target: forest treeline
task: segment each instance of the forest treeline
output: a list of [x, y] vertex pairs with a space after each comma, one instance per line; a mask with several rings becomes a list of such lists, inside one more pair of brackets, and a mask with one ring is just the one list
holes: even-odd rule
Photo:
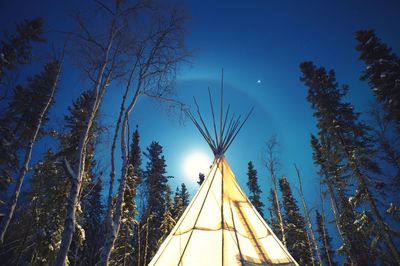
[[[73, 31], [61, 33], [62, 37], [55, 40], [46, 40], [46, 29], [42, 18], [26, 20], [18, 24], [14, 32], [5, 34], [0, 47], [0, 67], [1, 105], [0, 130], [1, 136], [0, 181], [2, 192], [0, 235], [0, 256], [2, 265], [109, 265], [147, 265], [161, 240], [181, 214], [189, 199], [189, 194], [184, 184], [173, 194], [170, 190], [162, 146], [154, 141], [143, 154], [147, 159], [146, 165], [142, 166], [138, 130], [131, 136], [129, 129], [129, 115], [144, 96], [171, 106], [183, 107], [173, 97], [175, 76], [180, 64], [185, 63], [190, 54], [185, 46], [186, 13], [183, 7], [164, 1], [112, 1], [108, 3], [93, 1], [91, 7], [74, 16], [76, 27]], [[72, 66], [82, 75], [81, 94], [70, 106], [60, 126], [52, 120], [51, 110], [54, 106], [60, 79], [69, 74]], [[104, 161], [99, 162], [97, 151], [106, 127], [101, 119], [103, 102], [109, 97], [108, 90], [122, 89], [120, 106], [113, 129], [109, 155], [99, 157], [111, 159], [106, 166]], [[54, 145], [43, 154], [32, 154], [33, 149], [43, 138]], [[42, 70], [23, 81], [24, 69], [36, 69], [44, 61]], [[116, 154], [121, 154], [121, 160], [116, 160]], [[108, 190], [103, 189], [106, 181]], [[57, 46], [64, 47], [58, 51]]]
[[[303, 193], [301, 174], [298, 165], [293, 165], [299, 182], [289, 185], [288, 178], [277, 175], [280, 164], [277, 150], [278, 142], [274, 136], [267, 142], [264, 163], [270, 179], [270, 187], [267, 207], [264, 214], [276, 235], [280, 239], [300, 265], [396, 265], [400, 265], [399, 247], [400, 243], [399, 225], [400, 217], [399, 207], [400, 167], [400, 58], [370, 30], [362, 30], [355, 33], [357, 43], [356, 50], [359, 54], [359, 58], [365, 65], [365, 69], [360, 76], [360, 80], [365, 81], [375, 96], [375, 100], [364, 114], [356, 111], [354, 105], [346, 100], [346, 96], [351, 87], [338, 83], [334, 70], [328, 70], [309, 61], [300, 64], [301, 75], [300, 79], [308, 91], [307, 99], [311, 106], [316, 121], [317, 135], [310, 135], [310, 143], [313, 151], [312, 158], [319, 171], [320, 185], [320, 203], [309, 207]], [[262, 188], [258, 182], [256, 171], [251, 160], [248, 165], [248, 185], [250, 192], [250, 199], [255, 207], [262, 213], [265, 204], [261, 198]], [[341, 244], [336, 249], [332, 242], [333, 237]], [[329, 232], [330, 225], [334, 225], [335, 231]], [[293, 192], [292, 187], [296, 188], [297, 196]]]
[[[187, 16], [181, 7], [164, 1], [115, 1], [110, 6], [96, 0], [92, 9], [75, 16], [77, 29], [62, 35], [65, 42], [58, 52], [46, 37], [44, 20], [40, 18], [20, 22], [14, 32], [3, 35], [0, 46], [0, 200], [0, 260], [2, 265], [147, 265], [188, 205], [190, 196], [185, 184], [171, 188], [162, 145], [155, 140], [143, 150], [138, 127], [131, 133], [130, 115], [144, 96], [179, 110], [186, 107], [174, 98], [174, 82], [179, 66], [187, 62], [190, 53], [185, 46]], [[301, 265], [363, 265], [400, 265], [399, 233], [400, 143], [400, 58], [371, 31], [356, 32], [357, 51], [366, 68], [360, 77], [372, 91], [376, 100], [367, 113], [361, 115], [345, 97], [351, 88], [338, 82], [333, 71], [309, 62], [300, 63], [301, 80], [308, 92], [307, 98], [316, 118], [317, 135], [310, 135], [313, 160], [319, 171], [321, 204], [312, 207], [305, 199], [300, 168], [294, 164], [298, 183], [294, 184], [280, 174], [277, 138], [271, 138], [266, 145], [263, 174], [271, 181], [268, 185], [259, 183], [256, 170], [252, 162], [248, 162], [248, 182], [249, 198], [255, 207], [266, 219], [277, 236]], [[62, 80], [69, 67], [77, 68], [85, 81], [80, 84], [81, 93], [70, 105], [61, 122], [55, 122], [51, 112]], [[102, 103], [107, 100], [108, 92], [116, 89], [121, 90], [120, 106], [115, 118], [108, 149], [104, 152], [104, 132], [110, 130], [102, 119]], [[33, 152], [43, 141], [53, 144], [44, 153]], [[29, 76], [21, 75], [26, 68], [42, 69]], [[37, 50], [48, 51], [46, 58], [39, 58]], [[206, 176], [199, 174], [199, 186]], [[341, 244], [334, 248], [333, 237]], [[98, 157], [111, 158], [106, 162]]]

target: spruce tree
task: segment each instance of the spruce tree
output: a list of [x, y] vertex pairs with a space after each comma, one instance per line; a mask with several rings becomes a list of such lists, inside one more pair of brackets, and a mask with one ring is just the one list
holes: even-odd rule
[[145, 156], [149, 159], [144, 174], [144, 179], [147, 189], [147, 201], [146, 212], [141, 221], [146, 223], [146, 236], [141, 238], [145, 241], [144, 249], [145, 248], [143, 259], [143, 263], [145, 264], [149, 263], [157, 250], [159, 240], [162, 236], [162, 233], [159, 229], [164, 215], [165, 207], [165, 194], [168, 188], [167, 181], [168, 183], [168, 178], [166, 175], [166, 163], [163, 154], [163, 147], [157, 142], [153, 141], [147, 149]]
[[133, 173], [133, 168], [130, 168], [128, 173], [127, 180], [127, 184], [125, 189], [123, 210], [120, 229], [118, 233], [118, 236], [114, 244], [114, 248], [111, 255], [110, 262], [111, 265], [132, 265], [135, 259], [134, 257], [135, 253], [135, 247], [134, 230], [137, 223], [136, 218], [137, 213], [136, 204], [136, 183], [137, 177]]
[[311, 62], [305, 62], [300, 65], [303, 75], [301, 79], [308, 88], [308, 94], [307, 99], [315, 110], [314, 115], [318, 119], [317, 126], [319, 129], [319, 135], [324, 134], [330, 138], [343, 158], [344, 166], [348, 168], [357, 180], [357, 200], [362, 200], [369, 206], [369, 210], [376, 224], [374, 233], [378, 238], [382, 238], [393, 259], [396, 263], [400, 264], [400, 255], [393, 241], [390, 230], [388, 228], [379, 209], [377, 202], [372, 193], [371, 187], [375, 186], [380, 180], [375, 180], [373, 175], [380, 172], [378, 165], [373, 160], [374, 156], [373, 145], [369, 135], [369, 128], [363, 123], [359, 121], [359, 114], [355, 112], [352, 105], [341, 100], [347, 94], [348, 86], [345, 85], [340, 87], [335, 77], [335, 72], [332, 70], [328, 72], [322, 67], [318, 68]]
[[132, 138], [132, 143], [130, 148], [129, 161], [129, 168], [124, 195], [124, 201], [123, 210], [120, 229], [116, 241], [114, 245], [114, 249], [111, 255], [111, 264], [116, 265], [131, 265], [135, 262], [136, 247], [137, 249], [136, 242], [134, 229], [138, 223], [136, 219], [137, 213], [136, 197], [137, 191], [137, 186], [142, 178], [141, 161], [141, 151], [139, 143], [140, 136], [137, 126]]
[[26, 219], [29, 221], [26, 228], [16, 228], [11, 227], [14, 233], [23, 232], [23, 240], [15, 255], [14, 265], [21, 265], [28, 264], [37, 265], [46, 264], [50, 265], [54, 264], [59, 246], [65, 215], [65, 207], [67, 192], [69, 186], [68, 182], [62, 161], [57, 160], [53, 151], [48, 150], [43, 160], [39, 161], [34, 167], [33, 175], [30, 180], [30, 191], [25, 193], [24, 199], [29, 205], [23, 206]]
[[268, 196], [268, 200], [270, 203], [270, 207], [268, 207], [268, 209], [270, 216], [270, 222], [271, 228], [277, 237], [282, 241], [282, 233], [280, 225], [279, 217], [278, 216], [280, 212], [278, 212], [278, 204], [277, 206], [276, 201], [277, 195], [275, 194], [275, 190], [271, 188], [270, 191], [270, 195]]
[[317, 231], [318, 235], [318, 241], [322, 244], [321, 255], [324, 265], [332, 266], [336, 266], [337, 264], [334, 260], [334, 251], [331, 244], [332, 240], [332, 239], [329, 235], [327, 230], [325, 226], [325, 218], [317, 210], [315, 211], [316, 215]]
[[184, 182], [183, 184], [182, 182], [180, 190], [180, 195], [182, 200], [183, 210], [184, 211], [189, 204], [189, 201], [190, 195]]
[[369, 113], [370, 121], [372, 129], [372, 136], [376, 143], [377, 158], [382, 170], [383, 180], [387, 180], [386, 193], [390, 193], [394, 196], [391, 204], [399, 200], [397, 191], [400, 187], [400, 139], [398, 138], [399, 134], [396, 133], [395, 122], [384, 119], [384, 114], [380, 105], [376, 103], [371, 106]]
[[11, 35], [0, 43], [0, 88], [3, 84], [3, 78], [6, 71], [14, 71], [19, 65], [23, 65], [31, 63], [32, 58], [32, 46], [34, 42], [43, 42], [47, 41], [42, 37], [43, 31], [43, 18], [36, 18], [31, 20], [26, 20], [23, 22], [18, 24], [16, 28], [16, 33]]
[[313, 159], [320, 169], [319, 173], [323, 178], [323, 182], [327, 187], [333, 213], [335, 217], [335, 221], [338, 231], [343, 242], [342, 246], [339, 248], [340, 252], [346, 254], [346, 262], [361, 265], [371, 265], [374, 261], [373, 251], [369, 249], [368, 235], [363, 230], [359, 230], [354, 223], [360, 215], [349, 202], [347, 183], [349, 179], [346, 169], [341, 163], [342, 157], [337, 151], [334, 145], [330, 143], [329, 139], [322, 135], [321, 144], [315, 136], [311, 135], [311, 143], [313, 150]]
[[82, 200], [82, 213], [83, 211], [82, 227], [85, 233], [85, 240], [79, 250], [79, 260], [78, 265], [83, 265], [87, 266], [94, 265], [98, 261], [99, 251], [101, 244], [103, 240], [103, 233], [102, 226], [105, 208], [102, 202], [102, 181], [101, 176], [96, 177], [94, 175], [90, 181], [90, 182], [85, 190], [85, 196]]
[[[84, 92], [73, 104], [69, 109], [69, 114], [65, 116], [65, 126], [66, 132], [56, 134], [60, 139], [60, 147], [57, 153], [49, 151], [44, 160], [36, 164], [34, 174], [31, 180], [30, 191], [24, 198], [29, 204], [28, 212], [33, 214], [31, 220], [35, 221], [31, 231], [36, 235], [36, 245], [30, 245], [30, 231], [26, 232], [22, 246], [23, 253], [18, 251], [16, 256], [20, 262], [25, 258], [36, 264], [44, 263], [49, 264], [54, 264], [60, 241], [66, 209], [67, 195], [71, 180], [63, 158], [73, 158], [76, 151], [77, 136], [81, 131], [87, 108], [87, 104], [91, 96]], [[92, 133], [88, 146], [86, 172], [84, 182], [80, 196], [82, 200], [79, 206], [80, 213], [75, 233], [74, 240], [69, 256], [70, 261], [76, 264], [79, 256], [83, 265], [90, 265], [95, 259], [101, 234], [99, 230], [102, 216], [101, 195], [101, 183], [98, 178], [96, 180], [93, 170], [97, 163], [93, 160], [95, 141]], [[81, 255], [87, 248], [91, 251], [92, 259], [88, 258], [88, 254]], [[42, 235], [42, 228], [48, 228]], [[87, 246], [85, 241], [90, 241]]]
[[374, 130], [383, 159], [389, 164], [383, 168], [386, 174], [394, 176], [391, 178], [396, 187], [394, 194], [397, 196], [397, 190], [400, 186], [400, 144], [399, 140], [400, 132], [400, 58], [385, 44], [377, 37], [374, 31], [370, 30], [364, 30], [356, 32], [356, 38], [358, 42], [356, 48], [360, 53], [360, 58], [367, 66], [361, 75], [360, 79], [368, 82], [379, 104], [371, 111], [374, 121]]
[[198, 185], [201, 186], [205, 179], [205, 175], [203, 173], [199, 173], [199, 180], [197, 182]]
[[8, 203], [8, 207], [0, 224], [0, 243], [2, 243], [9, 224], [13, 216], [24, 180], [26, 174], [28, 170], [32, 154], [33, 147], [40, 135], [40, 131], [48, 119], [48, 112], [53, 103], [61, 68], [60, 62], [55, 60], [45, 65], [42, 72], [28, 79], [28, 86], [25, 88], [21, 86], [16, 90], [13, 98], [3, 118], [6, 122], [2, 121], [0, 124], [7, 124], [13, 131], [13, 149], [12, 154], [20, 153], [22, 157], [18, 164], [20, 168], [15, 173], [16, 178], [14, 190]]
[[165, 208], [162, 221], [161, 224], [160, 229], [162, 233], [162, 237], [159, 240], [158, 246], [160, 246], [164, 240], [168, 235], [171, 231], [175, 225], [176, 222], [172, 214], [173, 206], [171, 196], [171, 190], [169, 186], [168, 185], [165, 195], [165, 204], [164, 208]]
[[[64, 156], [70, 163], [72, 167], [76, 167], [78, 163], [75, 158], [77, 151], [77, 147], [79, 143], [79, 138], [81, 134], [85, 127], [85, 121], [88, 116], [90, 111], [88, 106], [93, 100], [93, 94], [89, 91], [83, 91], [79, 97], [68, 108], [68, 114], [64, 116], [65, 125], [64, 126], [67, 130], [66, 132], [60, 135], [61, 146], [59, 156]], [[95, 137], [99, 134], [100, 128], [97, 121], [97, 115], [90, 130], [89, 134], [87, 152], [86, 159], [90, 161], [85, 165], [87, 167], [83, 170], [86, 172], [93, 167], [92, 160], [94, 155], [95, 143]], [[84, 181], [84, 184], [87, 180], [87, 177]]]
[[378, 101], [383, 105], [386, 115], [386, 119], [395, 121], [399, 130], [400, 130], [400, 64], [400, 58], [385, 44], [378, 38], [373, 30], [362, 30], [355, 33], [358, 43], [356, 48], [360, 53], [360, 59], [368, 66], [360, 78], [367, 81], [371, 87]]
[[[142, 156], [142, 152], [140, 146], [140, 136], [138, 128], [136, 124], [136, 128], [132, 138], [132, 142], [130, 146], [129, 155], [129, 164], [133, 166], [133, 172], [136, 179], [135, 185], [134, 187], [130, 176], [127, 180], [128, 183], [132, 183], [131, 188], [135, 187], [136, 189], [135, 193], [137, 194], [136, 198], [141, 201], [137, 203], [135, 198], [136, 208], [136, 220], [132, 228], [133, 238], [133, 249], [129, 253], [133, 258], [133, 265], [140, 265], [140, 261], [142, 258], [142, 250], [141, 231], [143, 224], [140, 220], [141, 213], [140, 209], [144, 210], [144, 205], [145, 203], [142, 197], [145, 193], [145, 184], [143, 181]], [[137, 205], [141, 203], [141, 205]]]
[[262, 192], [258, 183], [257, 172], [251, 160], [248, 163], [248, 173], [247, 171], [248, 178], [247, 185], [249, 189], [250, 193], [250, 197], [249, 198], [251, 202], [256, 209], [260, 214], [263, 218], [264, 216], [263, 211], [263, 207], [264, 205], [261, 200], [261, 194]]
[[[44, 42], [45, 40], [42, 35], [43, 31], [43, 18], [30, 19], [16, 25], [16, 33], [7, 35], [5, 39], [1, 40], [0, 47], [0, 100], [1, 104], [0, 117], [0, 190], [5, 190], [12, 181], [13, 174], [15, 174], [15, 169], [19, 168], [18, 155], [18, 147], [15, 142], [19, 137], [15, 135], [13, 126], [11, 125], [16, 118], [7, 116], [11, 115], [10, 108], [3, 108], [8, 104], [3, 104], [2, 101], [14, 105], [18, 100], [18, 105], [25, 110], [29, 105], [29, 94], [25, 87], [19, 86], [13, 89], [11, 84], [5, 84], [8, 73], [12, 74], [16, 76], [16, 72], [19, 66], [31, 63], [32, 59], [32, 46], [34, 42]], [[13, 112], [16, 117], [22, 111], [18, 109]]]
[[[66, 158], [70, 163], [72, 167], [76, 167], [78, 163], [75, 159], [77, 152], [77, 146], [79, 143], [79, 137], [85, 126], [85, 121], [89, 115], [88, 105], [93, 101], [93, 96], [90, 91], [84, 91], [72, 104], [68, 109], [68, 114], [64, 116], [65, 125], [64, 126], [68, 131], [60, 135], [61, 143], [61, 147], [58, 155]], [[90, 130], [87, 143], [86, 152], [86, 159], [87, 163], [85, 165], [84, 171], [86, 175], [83, 180], [84, 188], [86, 187], [88, 183], [92, 181], [94, 175], [95, 175], [93, 171], [97, 163], [94, 159], [95, 150], [100, 132], [102, 129], [98, 122], [97, 115]]]
[[137, 125], [132, 137], [132, 142], [130, 148], [129, 160], [129, 164], [133, 166], [134, 174], [137, 178], [137, 183], [141, 183], [143, 176], [143, 171], [141, 167], [142, 163], [140, 143], [140, 136], [138, 128], [138, 125]]
[[[96, 220], [100, 219], [100, 217], [91, 217], [84, 212], [87, 211], [93, 216], [91, 208], [93, 207], [102, 212], [96, 215], [103, 215], [101, 197], [92, 194], [97, 192], [93, 189], [101, 190], [101, 183], [98, 178], [102, 178], [94, 171], [98, 162], [94, 159], [95, 151], [101, 129], [96, 116], [93, 122], [91, 129], [88, 134], [88, 138], [86, 146], [85, 166], [82, 172], [85, 173], [82, 180], [81, 187], [78, 198], [76, 220], [74, 224], [74, 232], [68, 254], [68, 258], [73, 264], [78, 263], [81, 250], [86, 248], [86, 228], [90, 231], [97, 230], [96, 235], [92, 235], [90, 240], [100, 238], [98, 229], [90, 227], [98, 225]], [[80, 137], [85, 128], [85, 122], [89, 115], [90, 104], [93, 100], [93, 95], [88, 91], [84, 91], [72, 104], [68, 109], [68, 113], [64, 117], [66, 132], [59, 134], [60, 142], [60, 150], [57, 155], [65, 162], [68, 161], [72, 169], [76, 168], [79, 162], [76, 161], [77, 155], [77, 149]], [[89, 248], [97, 249], [99, 242]], [[71, 180], [71, 173], [68, 171], [68, 180]], [[87, 258], [87, 260], [92, 260], [96, 258]], [[93, 202], [97, 199], [97, 203]], [[89, 201], [90, 197], [92, 201]]]
[[293, 195], [289, 184], [286, 178], [284, 177], [279, 179], [279, 183], [280, 189], [282, 193], [283, 205], [285, 212], [284, 218], [286, 226], [286, 242], [288, 250], [300, 265], [311, 265], [312, 263], [310, 251], [310, 247], [307, 238], [307, 231], [305, 222], [304, 217], [301, 216], [296, 200]]
[[181, 216], [189, 204], [189, 201], [190, 195], [184, 183], [182, 183], [180, 189], [178, 186], [176, 189], [173, 206], [173, 215], [175, 220], [178, 221]]
[[175, 193], [174, 197], [173, 210], [173, 216], [176, 221], [178, 221], [181, 216], [182, 215], [184, 211], [184, 207], [182, 198], [181, 193], [179, 187], [177, 187]]

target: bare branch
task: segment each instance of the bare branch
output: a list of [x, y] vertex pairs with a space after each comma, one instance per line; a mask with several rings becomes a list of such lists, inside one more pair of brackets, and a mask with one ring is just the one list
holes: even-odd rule
[[174, 104], [178, 105], [182, 111], [186, 111], [188, 108], [188, 106], [184, 103], [178, 100], [173, 99], [171, 98], [167, 98], [160, 95], [152, 95], [151, 93], [144, 91], [143, 90], [140, 94], [147, 97], [160, 101]]
[[71, 179], [75, 179], [76, 177], [76, 175], [74, 171], [71, 166], [66, 157], [64, 157], [64, 163], [66, 167], [67, 171], [71, 178]]
[[115, 16], [115, 13], [108, 7], [102, 2], [99, 0], [94, 0], [95, 4], [96, 3], [102, 8], [106, 11], [112, 16]]

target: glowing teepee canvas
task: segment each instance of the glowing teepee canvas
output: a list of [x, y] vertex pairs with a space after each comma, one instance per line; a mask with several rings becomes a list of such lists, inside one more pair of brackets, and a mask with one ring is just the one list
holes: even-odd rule
[[183, 266], [252, 265], [298, 265], [251, 203], [239, 186], [231, 169], [224, 157], [225, 152], [249, 116], [242, 122], [238, 119], [231, 118], [228, 124], [229, 106], [223, 120], [222, 95], [221, 100], [220, 127], [218, 134], [216, 126], [212, 101], [210, 93], [210, 101], [213, 118], [215, 137], [212, 138], [210, 132], [205, 125], [198, 106], [196, 102], [199, 121], [195, 119], [192, 113], [187, 113], [213, 150], [215, 158], [210, 171], [189, 205], [169, 235], [164, 241], [155, 255], [149, 265], [166, 266]]

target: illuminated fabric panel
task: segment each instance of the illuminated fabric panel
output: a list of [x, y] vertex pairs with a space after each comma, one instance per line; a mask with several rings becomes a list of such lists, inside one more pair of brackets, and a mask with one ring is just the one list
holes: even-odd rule
[[240, 265], [298, 265], [250, 202], [238, 184], [232, 171], [225, 159], [222, 157], [215, 160], [205, 180], [193, 198], [191, 202], [169, 235], [164, 241], [149, 265], [166, 266], [204, 266], [227, 265], [231, 266]]

